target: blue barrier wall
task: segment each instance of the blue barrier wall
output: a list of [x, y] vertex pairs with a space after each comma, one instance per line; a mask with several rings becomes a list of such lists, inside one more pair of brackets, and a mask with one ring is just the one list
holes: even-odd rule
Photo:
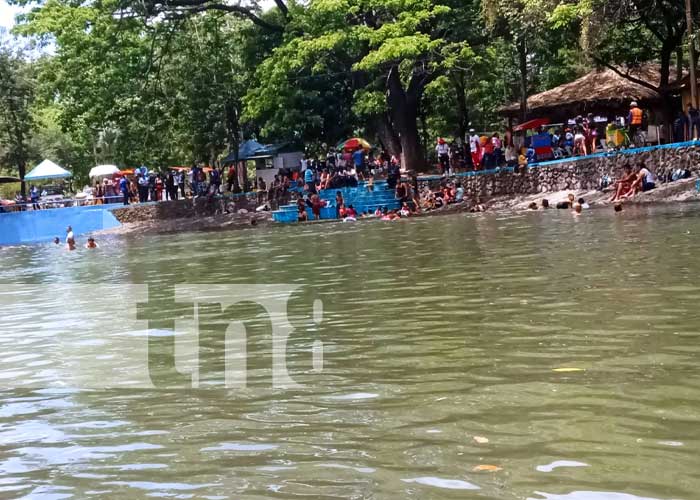
[[49, 241], [58, 236], [64, 242], [67, 226], [71, 225], [76, 236], [90, 232], [117, 227], [121, 224], [106, 207], [113, 208], [117, 205], [106, 206], [98, 205], [31, 211], [0, 213], [0, 245], [13, 245]]

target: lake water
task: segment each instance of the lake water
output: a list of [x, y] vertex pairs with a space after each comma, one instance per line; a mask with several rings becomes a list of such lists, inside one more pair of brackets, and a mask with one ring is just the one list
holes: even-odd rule
[[[255, 229], [224, 233], [100, 237], [101, 249], [69, 253], [51, 246], [0, 248], [0, 498], [166, 498], [483, 499], [620, 500], [700, 498], [700, 206], [588, 211], [578, 218], [560, 210], [515, 215], [458, 215], [393, 222], [341, 223]], [[286, 382], [275, 379], [275, 353], [270, 324], [285, 316], [292, 328], [284, 354]], [[232, 322], [231, 318], [247, 320], [248, 331], [234, 324], [227, 341], [214, 335], [196, 349], [186, 325], [198, 325], [200, 335]], [[210, 303], [224, 292], [248, 301], [227, 315]], [[284, 305], [266, 315], [259, 303]], [[235, 354], [226, 362], [220, 352]]]

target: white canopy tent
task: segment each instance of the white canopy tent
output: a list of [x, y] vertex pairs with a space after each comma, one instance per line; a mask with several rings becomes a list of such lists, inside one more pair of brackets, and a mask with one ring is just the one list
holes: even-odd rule
[[45, 159], [24, 177], [24, 181], [40, 180], [49, 179], [67, 178], [73, 176], [70, 172], [62, 168], [50, 160]]
[[118, 167], [114, 165], [99, 165], [92, 168], [89, 173], [90, 178], [110, 176], [120, 171]]

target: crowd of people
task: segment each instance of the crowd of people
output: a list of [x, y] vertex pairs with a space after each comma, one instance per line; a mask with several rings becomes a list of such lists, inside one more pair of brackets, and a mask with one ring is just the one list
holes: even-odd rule
[[[518, 170], [529, 164], [541, 161], [587, 155], [620, 147], [641, 146], [647, 141], [644, 132], [648, 119], [647, 114], [633, 100], [626, 118], [620, 117], [613, 121], [598, 119], [592, 114], [575, 116], [562, 125], [540, 125], [531, 134], [516, 137], [511, 129], [507, 129], [502, 137], [498, 132], [480, 135], [472, 128], [465, 141], [457, 140], [449, 144], [444, 138], [438, 138], [435, 148], [435, 154], [437, 169], [441, 174], [450, 175], [461, 171], [494, 169], [507, 166]], [[700, 130], [700, 112], [692, 110], [697, 116], [698, 130]], [[619, 133], [621, 140], [614, 139]]]
[[[347, 204], [342, 191], [337, 191], [333, 201], [322, 199], [317, 191], [313, 191], [313, 187], [308, 182], [304, 186], [304, 190], [300, 191], [297, 199], [298, 221], [307, 221], [309, 217], [307, 209], [311, 209], [312, 218], [316, 220], [321, 219], [321, 208], [328, 206], [335, 207], [335, 218], [346, 221], [354, 221], [360, 218], [380, 218], [384, 220], [393, 220], [414, 215], [448, 206], [465, 202], [465, 190], [460, 182], [454, 182], [444, 178], [437, 189], [431, 189], [427, 184], [420, 190], [417, 176], [413, 175], [410, 179], [400, 177], [391, 183], [387, 181], [387, 189], [393, 191], [394, 198], [399, 206], [399, 209], [390, 209], [386, 206], [378, 206], [372, 211], [366, 210], [359, 214], [352, 204]], [[369, 178], [363, 185], [369, 192], [374, 190], [374, 177], [371, 173]], [[484, 211], [485, 207], [477, 198], [470, 210], [475, 211]]]
[[108, 199], [120, 198], [123, 204], [141, 203], [183, 199], [191, 197], [211, 196], [220, 192], [222, 187], [223, 167], [211, 168], [195, 163], [190, 169], [181, 168], [171, 169], [166, 172], [151, 171], [144, 166], [134, 169], [133, 177], [121, 176], [111, 179], [104, 179], [102, 184], [96, 183], [93, 193], [96, 205]]
[[680, 111], [677, 114], [673, 124], [673, 136], [674, 142], [681, 142], [688, 141], [700, 138], [700, 111], [691, 103], [688, 102], [686, 112]]

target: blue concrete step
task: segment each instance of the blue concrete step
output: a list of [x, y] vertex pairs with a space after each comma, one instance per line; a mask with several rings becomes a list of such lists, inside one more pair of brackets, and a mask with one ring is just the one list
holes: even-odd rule
[[[336, 219], [335, 197], [338, 191], [342, 194], [345, 206], [352, 205], [359, 214], [366, 211], [372, 213], [378, 208], [385, 207], [389, 210], [400, 208], [400, 201], [395, 199], [394, 191], [387, 188], [386, 181], [376, 181], [372, 191], [367, 190], [365, 182], [360, 182], [357, 187], [321, 190], [318, 194], [320, 198], [326, 202], [326, 206], [321, 208], [320, 215], [321, 219]], [[274, 220], [281, 223], [292, 223], [298, 221], [298, 208], [296, 204], [281, 205], [272, 215]], [[308, 207], [306, 209], [309, 220], [313, 220], [312, 208]]]

